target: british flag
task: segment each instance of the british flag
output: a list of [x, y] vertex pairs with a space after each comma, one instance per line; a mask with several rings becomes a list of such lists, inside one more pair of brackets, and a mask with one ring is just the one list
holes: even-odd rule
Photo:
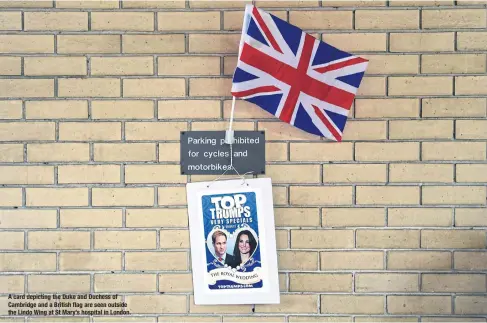
[[307, 132], [337, 141], [341, 141], [348, 114], [368, 63], [366, 59], [351, 55], [315, 38], [283, 20], [251, 5], [246, 5], [245, 14], [237, 66], [233, 76], [232, 95], [254, 103], [277, 117], [281, 120]]

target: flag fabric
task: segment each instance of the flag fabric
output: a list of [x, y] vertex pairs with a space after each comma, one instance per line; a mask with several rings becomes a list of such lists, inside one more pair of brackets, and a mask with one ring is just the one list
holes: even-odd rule
[[337, 141], [341, 141], [343, 132], [353, 100], [363, 77], [368, 60], [343, 51], [315, 38], [293, 25], [252, 5], [246, 5], [237, 66], [233, 76], [232, 95], [256, 104], [281, 120], [307, 132]]

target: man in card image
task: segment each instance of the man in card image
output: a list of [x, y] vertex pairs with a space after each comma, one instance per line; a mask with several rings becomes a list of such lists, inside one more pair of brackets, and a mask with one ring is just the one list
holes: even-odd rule
[[220, 262], [227, 265], [232, 266], [235, 262], [235, 260], [233, 256], [227, 253], [226, 254], [227, 248], [227, 237], [225, 233], [221, 231], [215, 231], [212, 236], [212, 241], [215, 253], [215, 258]]

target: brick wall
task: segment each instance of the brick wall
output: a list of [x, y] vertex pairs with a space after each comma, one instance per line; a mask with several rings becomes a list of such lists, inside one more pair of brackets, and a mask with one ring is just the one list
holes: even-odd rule
[[210, 130], [226, 128], [230, 107], [230, 83], [235, 64], [244, 3], [240, 2], [128, 1], [0, 1], [0, 293], [0, 315], [6, 315], [8, 293], [121, 293], [129, 305], [128, 310], [147, 322], [185, 320], [216, 322], [262, 320], [285, 322], [314, 321], [409, 321], [468, 320], [487, 322], [486, 276], [487, 264], [486, 235], [487, 130], [486, 99], [487, 12], [484, 1], [257, 1], [258, 5], [336, 46], [371, 59], [341, 143], [329, 143], [289, 127], [249, 103], [237, 102], [235, 129], [267, 131], [267, 173], [273, 179], [281, 294], [281, 305], [257, 305], [253, 314], [250, 306], [194, 306], [192, 296], [188, 223], [184, 183], [213, 177], [179, 175], [179, 132], [183, 130]]

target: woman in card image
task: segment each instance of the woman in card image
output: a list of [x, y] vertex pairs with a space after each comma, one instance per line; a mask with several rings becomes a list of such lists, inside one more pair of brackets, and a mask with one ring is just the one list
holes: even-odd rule
[[234, 249], [234, 257], [235, 261], [232, 265], [232, 267], [242, 266], [244, 264], [248, 261], [256, 249], [257, 243], [255, 238], [251, 232], [247, 230], [242, 230], [238, 235], [235, 243], [236, 245]]

